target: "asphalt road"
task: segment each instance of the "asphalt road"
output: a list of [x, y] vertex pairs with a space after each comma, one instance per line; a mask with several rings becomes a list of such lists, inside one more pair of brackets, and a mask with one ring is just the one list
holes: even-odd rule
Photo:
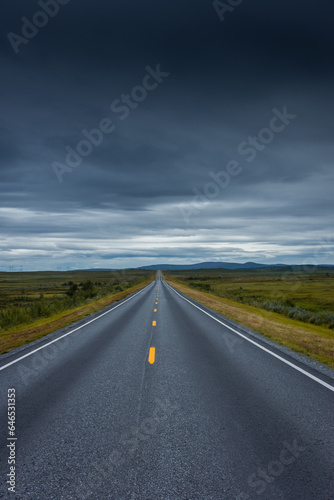
[[[0, 404], [0, 456], [1, 498], [42, 500], [51, 499], [134, 499], [153, 500], [258, 499], [325, 500], [334, 499], [333, 380], [320, 373], [193, 301], [189, 301], [159, 279], [136, 294], [79, 324], [50, 335], [40, 341], [0, 358], [1, 397]], [[8, 389], [15, 389], [15, 439], [9, 436], [7, 413]], [[15, 460], [15, 493], [8, 491], [9, 456]]]

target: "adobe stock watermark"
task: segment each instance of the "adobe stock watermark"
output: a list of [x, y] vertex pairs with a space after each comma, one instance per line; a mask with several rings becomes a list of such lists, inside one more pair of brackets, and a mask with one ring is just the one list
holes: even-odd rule
[[[70, 336], [72, 332], [68, 332], [59, 338], [51, 341], [44, 347], [39, 348], [34, 354], [26, 358], [25, 361], [17, 364], [17, 372], [22, 382], [27, 386], [39, 376], [47, 366], [58, 358], [62, 359], [65, 353], [68, 349], [70, 345]], [[127, 277], [127, 272], [123, 268], [119, 271], [113, 271], [112, 276], [113, 280], [122, 280]], [[77, 323], [73, 323], [62, 328], [74, 328], [79, 325]], [[89, 320], [90, 316], [87, 316], [84, 321]], [[118, 386], [118, 384], [114, 384], [114, 388]], [[109, 306], [113, 307], [114, 303]], [[84, 327], [85, 323], [81, 325]]]
[[27, 386], [48, 366], [50, 362], [54, 361], [56, 358], [61, 357], [68, 347], [69, 345], [69, 340], [68, 336], [52, 342], [32, 355], [28, 357], [24, 364], [19, 362], [17, 365], [17, 371], [23, 383]]
[[228, 0], [224, 2], [220, 0], [214, 0], [213, 2], [213, 6], [221, 22], [225, 21], [225, 14], [234, 12], [235, 8], [236, 7], [242, 4], [244, 0]]
[[[225, 331], [222, 337], [222, 338], [230, 353], [233, 354], [236, 350], [236, 348], [241, 346], [241, 345], [244, 341], [241, 337], [230, 331]], [[179, 293], [170, 284], [166, 283], [168, 287], [174, 291], [174, 292]]]
[[[111, 118], [105, 117], [99, 121], [97, 127], [91, 130], [83, 129], [81, 132], [85, 139], [80, 140], [74, 148], [69, 145], [65, 147], [67, 154], [65, 158], [65, 162], [61, 163], [56, 161], [51, 164], [59, 182], [63, 182], [63, 175], [71, 172], [82, 163], [83, 158], [86, 158], [92, 154], [94, 147], [98, 147], [102, 144], [105, 135], [109, 135], [116, 130], [116, 126]], [[171, 73], [160, 70], [160, 64], [157, 64], [155, 69], [149, 66], [145, 66], [146, 73], [142, 80], [141, 84], [133, 87], [129, 94], [123, 94], [117, 99], [113, 100], [110, 106], [111, 111], [122, 121], [128, 118], [133, 110], [135, 110], [147, 97], [149, 93], [157, 88]]]
[[[85, 482], [79, 481], [76, 487], [76, 498], [84, 500], [94, 495], [95, 499], [99, 487], [106, 481], [110, 481], [113, 474], [118, 467], [122, 467], [123, 471], [127, 463], [136, 456], [141, 443], [150, 439], [159, 432], [159, 427], [172, 416], [175, 411], [180, 409], [178, 404], [167, 399], [163, 400], [156, 399], [155, 403], [155, 407], [150, 417], [144, 418], [138, 426], [133, 426], [129, 432], [122, 435], [118, 442], [118, 446], [111, 450], [110, 454], [102, 458], [101, 462], [91, 464], [90, 473]], [[128, 479], [131, 484], [135, 480], [132, 476], [133, 471], [129, 470], [130, 474]]]
[[49, 18], [55, 17], [58, 13], [61, 6], [68, 4], [71, 0], [38, 0], [37, 4], [42, 10], [36, 11], [31, 20], [24, 16], [20, 19], [23, 23], [20, 35], [13, 32], [8, 32], [7, 37], [15, 53], [18, 54], [20, 45], [23, 44], [25, 45], [38, 34], [39, 30], [47, 25], [49, 21]]
[[[280, 278], [283, 283], [283, 287], [277, 286], [271, 292], [266, 302], [270, 307], [267, 306], [267, 310], [281, 314], [287, 314], [281, 312], [281, 307], [284, 301], [291, 300], [291, 292], [296, 293], [304, 284], [306, 279], [317, 273], [322, 266], [321, 262], [323, 261], [324, 255], [328, 256], [329, 261], [334, 256], [334, 240], [330, 237], [324, 237], [318, 240], [318, 244], [311, 257], [302, 261], [300, 265], [296, 265], [288, 266], [288, 269], [283, 269]], [[292, 304], [288, 316], [289, 318], [306, 323], [316, 324], [318, 313], [310, 311]], [[259, 318], [261, 324], [266, 321], [265, 317], [261, 315]], [[284, 286], [289, 284], [289, 289]], [[325, 321], [324, 316], [321, 320]]]
[[[197, 188], [192, 189], [195, 195], [189, 207], [180, 206], [179, 209], [185, 222], [189, 225], [191, 216], [198, 215], [202, 208], [209, 202], [218, 197], [221, 192], [230, 184], [232, 178], [238, 176], [244, 170], [239, 160], [233, 159], [226, 164], [225, 169], [218, 172], [212, 171], [208, 173], [212, 180], [205, 184], [202, 192]], [[236, 150], [240, 156], [246, 156], [245, 160], [249, 163], [253, 162], [256, 158], [259, 152], [263, 152], [269, 144], [273, 143], [276, 134], [282, 133], [285, 129], [297, 116], [288, 112], [285, 105], [281, 111], [276, 108], [272, 109], [273, 116], [270, 120], [268, 127], [261, 128], [255, 136], [248, 136], [247, 140], [240, 143]]]
[[[319, 241], [317, 246], [311, 258], [303, 260], [300, 265], [295, 265], [289, 266], [289, 269], [284, 271], [281, 277], [282, 281], [291, 285], [290, 290], [296, 292], [303, 284], [303, 279], [306, 276], [311, 275], [316, 273], [322, 265], [321, 262], [324, 252], [328, 257], [332, 258], [334, 254], [334, 242], [333, 238], [327, 237], [322, 237]], [[269, 298], [283, 298], [283, 293], [272, 291]]]
[[[284, 473], [287, 467], [294, 463], [299, 458], [300, 454], [308, 448], [308, 445], [304, 446], [298, 444], [296, 439], [294, 439], [292, 445], [288, 441], [283, 441], [283, 447], [278, 456], [277, 459], [270, 462], [267, 467], [263, 468], [259, 467], [258, 470], [249, 476], [247, 482], [249, 488], [260, 496], [264, 493], [269, 485], [274, 483], [278, 477]], [[242, 491], [236, 498], [236, 500], [247, 500], [251, 498], [248, 492]]]

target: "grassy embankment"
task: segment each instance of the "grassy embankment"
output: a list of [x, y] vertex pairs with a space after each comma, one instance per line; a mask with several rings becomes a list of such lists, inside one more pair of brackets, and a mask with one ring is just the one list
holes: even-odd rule
[[328, 365], [334, 369], [334, 269], [301, 268], [282, 268], [259, 270], [213, 270], [179, 271], [163, 272], [169, 282], [184, 294], [242, 325], [246, 326], [280, 344]]
[[102, 271], [35, 272], [15, 273], [0, 273], [0, 355], [15, 348], [42, 337], [47, 334], [78, 321], [139, 290], [151, 282], [155, 276], [154, 272], [138, 270], [131, 270], [122, 272]]

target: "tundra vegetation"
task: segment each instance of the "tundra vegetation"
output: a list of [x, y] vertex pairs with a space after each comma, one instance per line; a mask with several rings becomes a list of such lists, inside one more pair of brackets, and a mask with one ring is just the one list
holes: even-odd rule
[[80, 319], [98, 310], [144, 286], [154, 278], [155, 272], [145, 270], [107, 271], [90, 271], [42, 272], [0, 272], [0, 354], [37, 338]]

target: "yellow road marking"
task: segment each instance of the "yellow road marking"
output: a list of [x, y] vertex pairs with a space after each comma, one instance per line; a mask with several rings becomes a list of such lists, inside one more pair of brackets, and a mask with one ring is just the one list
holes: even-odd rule
[[155, 304], [158, 304], [158, 302], [155, 302]]
[[149, 356], [148, 360], [150, 364], [153, 364], [155, 361], [155, 348], [153, 347], [151, 347], [149, 352]]
[[154, 312], [157, 312], [157, 309], [154, 309]]
[[156, 321], [152, 321], [152, 326], [156, 326]]

